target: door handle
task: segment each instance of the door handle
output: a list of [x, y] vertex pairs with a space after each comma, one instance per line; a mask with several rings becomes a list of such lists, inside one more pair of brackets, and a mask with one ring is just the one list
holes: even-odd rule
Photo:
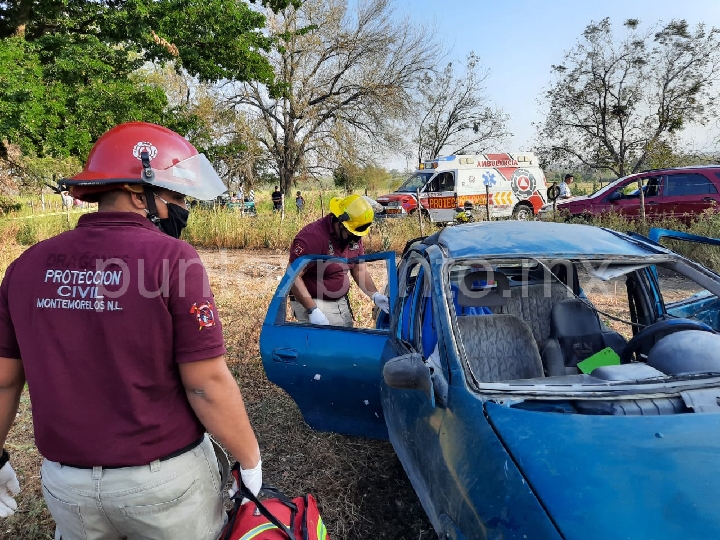
[[715, 202], [715, 199], [711, 197], [705, 197], [701, 200], [704, 202]]
[[287, 363], [293, 362], [297, 360], [298, 354], [297, 350], [291, 349], [282, 348], [278, 348], [273, 350], [272, 356], [274, 361], [278, 362]]
[[656, 201], [653, 201], [649, 202], [644, 203], [649, 206], [652, 205], [656, 205], [659, 203]]

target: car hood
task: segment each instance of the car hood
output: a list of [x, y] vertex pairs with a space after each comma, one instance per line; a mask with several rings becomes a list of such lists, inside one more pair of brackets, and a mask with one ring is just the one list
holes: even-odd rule
[[394, 193], [382, 195], [375, 199], [379, 202], [385, 202], [402, 200], [408, 198], [414, 199], [413, 194], [409, 193], [402, 193], [398, 192]]
[[580, 196], [575, 196], [570, 199], [562, 200], [558, 200], [557, 203], [558, 206], [562, 206], [574, 203], [590, 200], [591, 198], [590, 196], [582, 195], [578, 195]]
[[516, 409], [488, 402], [485, 407], [488, 419], [565, 540], [603, 540], [609, 538], [652, 538], [656, 540], [684, 538], [720, 538], [720, 516], [717, 499], [720, 488], [720, 413], [692, 413], [656, 416], [606, 416], [540, 412]]

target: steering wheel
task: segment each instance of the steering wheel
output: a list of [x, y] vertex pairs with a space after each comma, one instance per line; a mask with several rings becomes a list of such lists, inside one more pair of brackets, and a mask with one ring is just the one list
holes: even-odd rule
[[621, 364], [625, 364], [630, 363], [634, 354], [644, 345], [649, 341], [659, 336], [665, 336], [679, 331], [690, 330], [704, 331], [714, 333], [714, 330], [706, 324], [696, 320], [681, 318], [674, 318], [661, 320], [643, 329], [628, 341], [622, 352], [620, 360]]

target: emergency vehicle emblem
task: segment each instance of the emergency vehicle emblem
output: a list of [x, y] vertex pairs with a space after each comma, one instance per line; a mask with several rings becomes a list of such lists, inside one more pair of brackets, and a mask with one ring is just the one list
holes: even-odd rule
[[535, 192], [536, 186], [536, 181], [532, 173], [527, 169], [517, 169], [513, 174], [511, 178], [511, 188], [517, 197], [522, 200], [530, 197]]
[[293, 250], [294, 254], [298, 256], [302, 255], [303, 251], [304, 251], [302, 246], [298, 244], [296, 244]]
[[328, 255], [334, 256], [334, 248], [331, 241], [329, 241], [328, 244]]
[[147, 152], [151, 161], [153, 159], [157, 156], [158, 151], [156, 147], [152, 143], [146, 142], [137, 142], [133, 149], [133, 156], [140, 160], [142, 152]]
[[482, 175], [483, 179], [483, 185], [488, 186], [493, 187], [496, 183], [495, 174], [490, 172], [486, 172]]
[[205, 302], [199, 306], [195, 302], [190, 310], [190, 314], [195, 314], [199, 326], [199, 330], [215, 326], [216, 322], [213, 310], [213, 305], [209, 302]]
[[468, 181], [470, 184], [474, 184], [476, 180], [475, 176], [472, 176], [472, 175], [468, 177]]

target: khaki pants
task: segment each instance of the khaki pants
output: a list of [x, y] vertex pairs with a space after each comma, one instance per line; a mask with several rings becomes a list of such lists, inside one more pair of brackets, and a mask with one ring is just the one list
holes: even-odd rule
[[[345, 296], [337, 300], [331, 300], [315, 299], [318, 308], [325, 314], [329, 321], [330, 325], [335, 326], [353, 327], [353, 317], [349, 305], [349, 299]], [[309, 319], [305, 309], [299, 302], [292, 299], [290, 303], [296, 319], [300, 322], [304, 323], [308, 323]]]
[[226, 487], [221, 480], [228, 478], [228, 464], [226, 455], [216, 455], [216, 447], [207, 434], [202, 443], [195, 448], [177, 457], [143, 466], [109, 469], [98, 467], [83, 469], [66, 466], [48, 460], [44, 461], [41, 470], [43, 493], [48, 507], [57, 525], [56, 539], [69, 540], [215, 540], [221, 532], [226, 520], [223, 502]]

